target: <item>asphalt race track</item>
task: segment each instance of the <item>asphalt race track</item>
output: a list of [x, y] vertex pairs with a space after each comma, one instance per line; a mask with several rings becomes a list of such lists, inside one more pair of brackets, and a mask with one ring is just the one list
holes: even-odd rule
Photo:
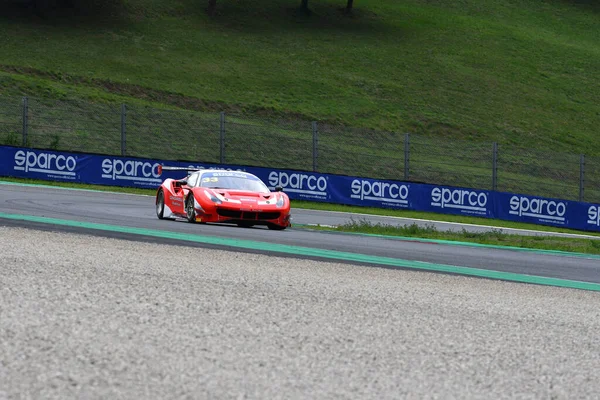
[[[290, 228], [284, 231], [270, 231], [263, 227], [251, 228], [239, 228], [235, 226], [191, 224], [183, 221], [161, 221], [156, 218], [153, 197], [145, 196], [17, 185], [0, 185], [0, 213], [26, 215], [92, 223], [193, 234], [232, 239], [248, 240], [329, 250], [464, 267], [595, 283], [600, 283], [600, 259], [594, 256], [586, 257], [483, 247], [448, 245], [423, 241], [408, 241], [397, 239], [370, 237]], [[303, 224], [334, 224], [350, 217], [343, 214], [296, 210], [292, 222]], [[33, 222], [16, 222], [0, 218], [0, 225], [33, 226]], [[360, 216], [365, 219], [381, 223], [382, 217]]]

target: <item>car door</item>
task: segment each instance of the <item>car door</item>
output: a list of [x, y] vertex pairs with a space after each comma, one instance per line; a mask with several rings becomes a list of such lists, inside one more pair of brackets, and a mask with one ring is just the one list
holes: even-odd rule
[[173, 207], [172, 212], [179, 214], [185, 214], [185, 203], [186, 197], [189, 192], [189, 188], [193, 186], [197, 180], [198, 176], [197, 172], [187, 176], [187, 183], [180, 181], [174, 181], [173, 188], [174, 194], [172, 200]]

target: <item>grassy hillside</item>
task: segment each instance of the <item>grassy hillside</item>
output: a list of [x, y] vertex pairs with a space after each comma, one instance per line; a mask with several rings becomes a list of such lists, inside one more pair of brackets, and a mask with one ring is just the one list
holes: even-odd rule
[[[25, 94], [48, 97], [169, 106], [200, 111], [222, 111], [335, 122], [354, 127], [419, 134], [430, 143], [451, 143], [464, 139], [476, 144], [497, 141], [503, 146], [533, 147], [537, 154], [564, 152], [600, 157], [600, 141], [596, 139], [600, 110], [600, 8], [591, 1], [540, 0], [357, 0], [353, 16], [346, 16], [340, 11], [346, 2], [339, 0], [311, 0], [312, 14], [309, 18], [296, 11], [297, 1], [284, 0], [242, 1], [220, 1], [216, 17], [208, 18], [198, 0], [118, 0], [86, 13], [66, 13], [39, 18], [13, 10], [0, 17], [0, 94]], [[505, 179], [519, 179], [518, 171]]]

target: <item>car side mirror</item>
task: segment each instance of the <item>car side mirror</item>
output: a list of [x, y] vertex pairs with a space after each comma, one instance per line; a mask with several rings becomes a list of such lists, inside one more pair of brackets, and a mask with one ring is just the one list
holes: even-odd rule
[[183, 186], [188, 184], [188, 181], [186, 180], [179, 180], [178, 183], [179, 181], [179, 186]]
[[281, 192], [283, 191], [283, 187], [281, 186], [276, 186], [275, 189], [276, 192]]

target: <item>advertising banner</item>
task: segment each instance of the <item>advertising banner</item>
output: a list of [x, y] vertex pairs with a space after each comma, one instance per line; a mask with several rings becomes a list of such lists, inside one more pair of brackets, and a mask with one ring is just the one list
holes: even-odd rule
[[197, 163], [50, 151], [6, 146], [0, 146], [0, 175], [24, 178], [155, 189], [167, 178], [180, 179], [186, 176], [185, 171], [164, 171], [160, 174], [159, 165], [226, 170], [239, 170], [257, 175], [271, 190], [280, 185], [292, 200], [318, 201], [338, 204], [410, 210], [483, 217], [600, 232], [600, 206], [595, 204], [492, 191], [356, 177], [291, 170], [232, 165]]
[[462, 215], [493, 218], [494, 204], [494, 199], [492, 193], [487, 191], [481, 190], [441, 186], [438, 186], [419, 184], [421, 185], [413, 185], [418, 187], [420, 193], [418, 205], [414, 208], [415, 210]]
[[573, 212], [570, 212], [573, 207], [572, 202], [564, 200], [549, 199], [540, 197], [500, 192], [496, 194], [496, 215], [506, 220], [509, 220], [564, 227], [570, 226], [569, 220]]

